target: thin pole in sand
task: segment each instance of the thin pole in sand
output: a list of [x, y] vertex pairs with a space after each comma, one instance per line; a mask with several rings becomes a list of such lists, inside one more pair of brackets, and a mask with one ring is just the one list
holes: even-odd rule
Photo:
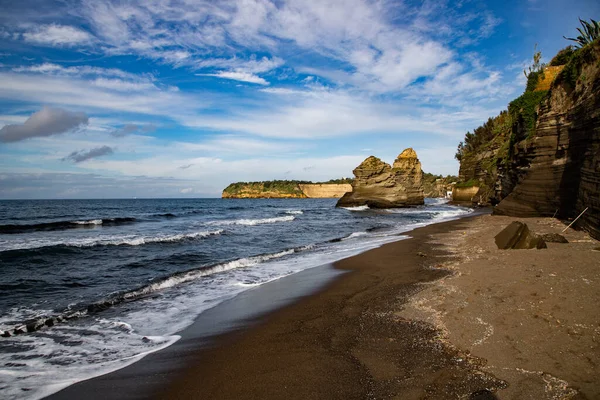
[[555, 217], [559, 209], [556, 209], [556, 210], [552, 218], [556, 218]]
[[563, 233], [577, 221], [588, 209], [590, 207], [586, 207], [586, 209], [580, 214], [579, 215], [576, 219], [571, 222], [561, 233]]

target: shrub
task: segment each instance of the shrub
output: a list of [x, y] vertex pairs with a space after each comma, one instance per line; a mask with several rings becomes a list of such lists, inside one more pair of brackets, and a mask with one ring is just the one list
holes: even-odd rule
[[555, 56], [550, 62], [549, 65], [552, 66], [559, 66], [568, 64], [575, 52], [575, 50], [573, 46], [569, 45], [558, 52]]

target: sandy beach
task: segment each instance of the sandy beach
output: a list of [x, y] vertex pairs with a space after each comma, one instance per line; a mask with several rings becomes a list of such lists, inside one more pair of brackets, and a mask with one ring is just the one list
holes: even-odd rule
[[[419, 229], [411, 233], [412, 239], [396, 242], [337, 263], [335, 267], [353, 271], [337, 281], [326, 290], [269, 316], [257, 327], [243, 334], [231, 335], [223, 345], [198, 354], [197, 360], [159, 398], [387, 398], [408, 399], [431, 398], [473, 398], [530, 399], [597, 398], [600, 394], [598, 375], [600, 320], [597, 312], [600, 253], [592, 251], [599, 245], [584, 233], [568, 230], [565, 234], [570, 244], [550, 243], [546, 250], [497, 250], [493, 238], [513, 218], [481, 216]], [[531, 228], [538, 233], [560, 232], [564, 225], [553, 219], [526, 219]]]
[[[335, 263], [335, 268], [349, 272], [339, 276], [310, 296], [296, 296], [296, 302], [279, 302], [279, 308], [267, 314], [248, 316], [233, 331], [213, 337], [209, 345], [184, 336], [183, 345], [154, 354], [124, 370], [72, 386], [52, 398], [68, 398], [93, 392], [102, 393], [102, 398], [231, 399], [235, 398], [304, 399], [455, 399], [591, 399], [600, 397], [599, 366], [600, 317], [596, 311], [599, 299], [600, 261], [599, 243], [584, 233], [569, 229], [564, 234], [569, 244], [548, 243], [548, 250], [497, 250], [493, 237], [515, 218], [481, 215], [455, 221], [431, 225], [410, 232], [410, 237]], [[558, 233], [565, 227], [559, 220], [547, 219], [522, 219], [535, 233]], [[283, 278], [278, 289], [280, 295], [299, 283], [287, 282]], [[239, 298], [236, 307], [256, 300]], [[161, 369], [161, 360], [171, 360]]]

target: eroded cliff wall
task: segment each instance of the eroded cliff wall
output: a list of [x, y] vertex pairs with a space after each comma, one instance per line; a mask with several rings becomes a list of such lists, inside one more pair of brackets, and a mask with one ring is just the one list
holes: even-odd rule
[[[471, 181], [488, 191], [479, 193], [480, 197], [487, 197], [490, 203], [495, 204], [494, 213], [520, 217], [537, 216], [555, 216], [565, 219], [573, 218], [587, 208], [586, 212], [576, 225], [590, 232], [593, 237], [600, 238], [600, 42], [596, 41], [575, 52], [566, 65], [552, 70], [552, 81], [543, 75], [537, 86], [510, 104], [508, 111], [483, 125], [485, 141], [477, 143], [478, 138], [468, 137], [476, 144], [476, 149], [462, 153], [462, 142], [457, 156], [462, 155], [460, 171], [461, 182]], [[504, 114], [506, 121], [500, 119]]]
[[338, 198], [342, 197], [346, 193], [352, 191], [352, 186], [349, 184], [300, 184], [299, 186], [303, 193], [309, 198]]
[[495, 213], [518, 216], [549, 216], [556, 215], [562, 218], [571, 218], [588, 208], [578, 224], [600, 239], [600, 45], [599, 41], [583, 49], [570, 67], [572, 81], [566, 76], [555, 81], [548, 96], [539, 107], [535, 133], [532, 137], [517, 143], [505, 172], [498, 178], [501, 201], [495, 209]]

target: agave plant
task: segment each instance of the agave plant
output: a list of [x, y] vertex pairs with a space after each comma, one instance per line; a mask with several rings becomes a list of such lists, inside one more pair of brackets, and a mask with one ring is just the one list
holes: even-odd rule
[[583, 47], [588, 44], [592, 42], [600, 37], [600, 23], [590, 18], [590, 22], [585, 21], [579, 18], [582, 28], [577, 28], [580, 34], [577, 38], [569, 38], [562, 36], [566, 39], [576, 42], [579, 46], [579, 48]]

